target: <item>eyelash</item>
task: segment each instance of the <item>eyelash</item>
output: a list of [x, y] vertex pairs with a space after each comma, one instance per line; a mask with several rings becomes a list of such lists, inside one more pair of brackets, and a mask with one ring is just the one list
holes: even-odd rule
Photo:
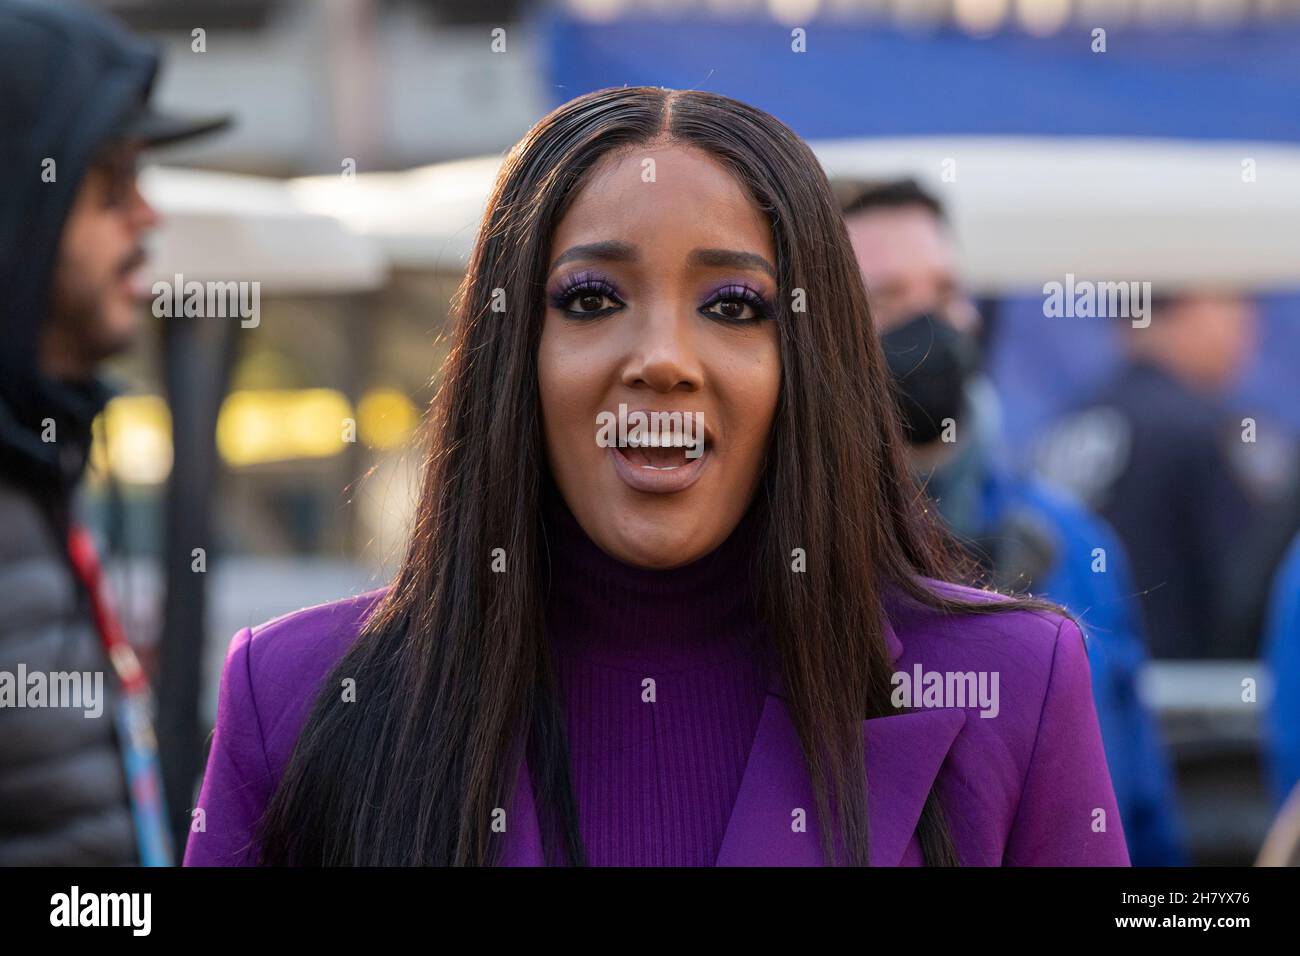
[[[600, 277], [582, 274], [567, 283], [551, 297], [550, 304], [575, 319], [591, 320], [611, 314], [624, 304], [613, 285]], [[703, 312], [723, 302], [738, 301], [748, 305], [754, 313], [752, 317], [740, 319], [722, 316], [715, 313], [706, 313], [711, 317], [726, 324], [737, 325], [757, 324], [769, 318], [770, 308], [764, 296], [749, 286], [741, 284], [730, 284], [717, 290], [699, 309]], [[616, 305], [596, 310], [582, 311], [571, 308], [576, 299], [585, 296], [601, 296], [612, 300]]]

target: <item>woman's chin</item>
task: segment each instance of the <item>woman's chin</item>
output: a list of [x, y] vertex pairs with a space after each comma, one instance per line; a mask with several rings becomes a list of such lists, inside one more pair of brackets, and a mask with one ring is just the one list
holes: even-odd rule
[[648, 518], [640, 519], [634, 516], [626, 516], [617, 522], [607, 542], [597, 542], [607, 553], [626, 564], [652, 570], [665, 570], [689, 564], [713, 551], [719, 543], [708, 540], [701, 534], [700, 522], [675, 521], [669, 524]]

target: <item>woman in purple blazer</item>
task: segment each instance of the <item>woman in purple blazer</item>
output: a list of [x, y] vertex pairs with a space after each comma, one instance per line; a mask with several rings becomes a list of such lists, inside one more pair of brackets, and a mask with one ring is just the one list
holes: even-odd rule
[[432, 411], [425, 483], [408, 552], [394, 583], [382, 591], [298, 612], [236, 635], [226, 662], [212, 747], [185, 859], [188, 865], [1128, 865], [1127, 851], [1099, 736], [1081, 631], [1052, 606], [959, 585], [965, 575], [900, 458], [904, 448], [861, 278], [831, 191], [812, 153], [787, 127], [758, 110], [714, 94], [625, 87], [581, 96], [542, 119], [510, 153], [499, 175], [455, 309], [453, 343]]

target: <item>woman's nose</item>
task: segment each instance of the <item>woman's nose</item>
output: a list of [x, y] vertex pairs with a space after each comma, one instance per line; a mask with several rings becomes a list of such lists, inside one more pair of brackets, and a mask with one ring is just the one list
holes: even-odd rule
[[677, 389], [694, 390], [701, 386], [703, 373], [696, 347], [693, 309], [676, 306], [655, 308], [628, 325], [630, 338], [622, 381], [629, 387], [648, 387], [658, 392], [668, 392]]

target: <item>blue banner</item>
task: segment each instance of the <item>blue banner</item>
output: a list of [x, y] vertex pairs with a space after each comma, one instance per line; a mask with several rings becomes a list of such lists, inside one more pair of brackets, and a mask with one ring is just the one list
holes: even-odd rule
[[739, 98], [778, 116], [804, 138], [962, 134], [1085, 135], [1300, 141], [1300, 24], [1293, 20], [1220, 29], [1208, 27], [1173, 29], [1106, 27], [1105, 52], [1094, 52], [1093, 26], [1072, 24], [1043, 39], [1010, 29], [979, 40], [952, 27], [907, 33], [886, 24], [818, 18], [804, 25], [806, 52], [793, 52], [792, 28], [766, 18], [738, 19], [637, 16], [596, 23], [551, 10], [540, 21], [550, 97], [554, 105], [585, 92], [609, 86], [646, 85], [704, 89]]

